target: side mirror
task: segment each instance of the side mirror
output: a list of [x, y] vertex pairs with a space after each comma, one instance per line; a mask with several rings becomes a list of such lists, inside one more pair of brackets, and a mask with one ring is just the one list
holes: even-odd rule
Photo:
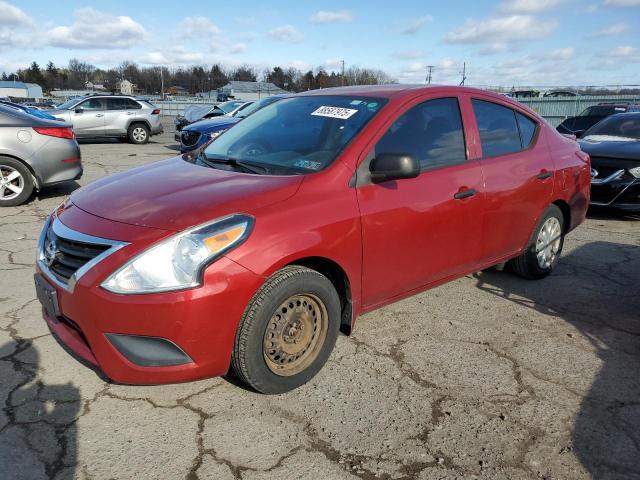
[[75, 113], [79, 114], [83, 112], [83, 107], [76, 107], [75, 109]]
[[581, 138], [584, 134], [587, 131], [585, 130], [576, 130], [572, 133], [578, 138]]
[[418, 163], [412, 156], [404, 154], [381, 154], [372, 160], [370, 164], [371, 180], [374, 184], [392, 180], [414, 178], [420, 175], [420, 167]]

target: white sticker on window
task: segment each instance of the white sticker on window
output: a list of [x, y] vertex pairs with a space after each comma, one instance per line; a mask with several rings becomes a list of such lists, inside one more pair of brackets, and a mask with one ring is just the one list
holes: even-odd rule
[[321, 106], [313, 112], [312, 111], [311, 115], [316, 116], [320, 116], [339, 119], [347, 119], [354, 115], [359, 110], [338, 107], [326, 106]]

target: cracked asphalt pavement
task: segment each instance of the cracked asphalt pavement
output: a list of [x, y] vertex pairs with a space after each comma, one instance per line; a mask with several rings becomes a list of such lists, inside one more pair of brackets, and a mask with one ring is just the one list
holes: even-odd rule
[[[478, 272], [361, 317], [352, 337], [341, 336], [328, 364], [313, 381], [292, 393], [267, 397], [249, 391], [224, 378], [174, 385], [142, 387], [111, 384], [70, 356], [51, 335], [41, 316], [32, 281], [35, 244], [45, 216], [75, 188], [68, 186], [48, 189], [25, 206], [0, 209], [0, 465], [5, 479], [335, 479], [349, 478], [374, 479], [640, 479], [640, 218], [604, 212], [591, 212], [588, 221], [568, 236], [561, 261], [553, 275], [542, 281], [526, 281], [504, 271]], [[176, 153], [169, 121], [166, 133], [143, 147], [109, 141], [81, 144], [85, 171], [81, 186], [108, 174], [165, 158]]]

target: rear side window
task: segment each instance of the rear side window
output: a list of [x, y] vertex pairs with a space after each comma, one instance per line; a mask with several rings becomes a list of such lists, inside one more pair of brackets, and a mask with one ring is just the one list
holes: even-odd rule
[[135, 109], [140, 109], [143, 107], [139, 103], [131, 99], [127, 98], [125, 98], [125, 103], [126, 109], [130, 109], [128, 110]]
[[419, 162], [422, 169], [428, 169], [457, 164], [466, 160], [466, 150], [462, 123], [457, 98], [441, 98], [424, 102], [413, 107], [397, 119], [375, 146], [375, 156], [386, 153], [395, 154], [408, 154], [412, 156]]
[[483, 156], [488, 157], [503, 155], [516, 152], [522, 149], [521, 140], [515, 113], [512, 109], [493, 103], [474, 99], [472, 101], [473, 107], [477, 121], [482, 146]]
[[531, 146], [535, 134], [536, 128], [536, 123], [524, 115], [516, 112], [516, 116], [517, 122], [519, 128], [521, 139], [522, 148], [525, 149]]

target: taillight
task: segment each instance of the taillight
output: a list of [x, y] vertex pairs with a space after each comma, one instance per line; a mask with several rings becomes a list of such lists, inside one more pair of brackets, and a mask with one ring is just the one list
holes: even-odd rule
[[160, 109], [156, 109], [158, 108], [154, 109], [151, 113], [153, 115], [159, 115], [160, 113]]
[[34, 130], [38, 133], [42, 135], [52, 136], [55, 137], [69, 139], [75, 139], [74, 131], [70, 128], [60, 127], [34, 127]]

